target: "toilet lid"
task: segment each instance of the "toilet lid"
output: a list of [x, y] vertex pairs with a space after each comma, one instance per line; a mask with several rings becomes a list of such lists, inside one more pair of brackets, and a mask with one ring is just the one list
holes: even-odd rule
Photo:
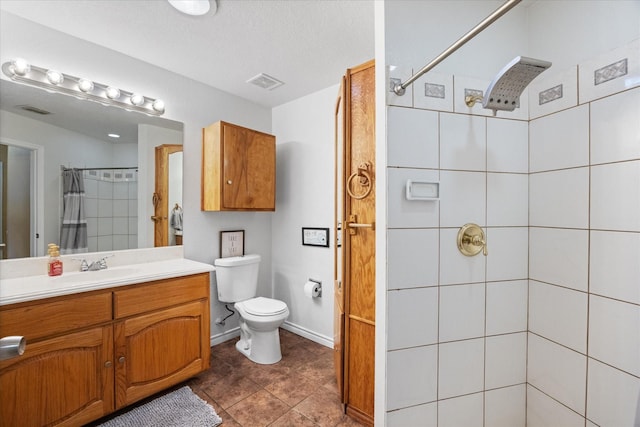
[[253, 315], [262, 316], [279, 314], [285, 311], [287, 307], [285, 303], [279, 300], [261, 297], [257, 297], [252, 299], [248, 300], [242, 302], [242, 305], [246, 312]]

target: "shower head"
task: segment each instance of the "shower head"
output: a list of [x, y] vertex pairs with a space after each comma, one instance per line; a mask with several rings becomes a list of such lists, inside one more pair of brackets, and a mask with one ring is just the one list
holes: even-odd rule
[[498, 110], [505, 111], [512, 111], [519, 106], [519, 97], [532, 80], [552, 65], [550, 62], [526, 57], [518, 56], [504, 67], [492, 81], [486, 91], [482, 99], [482, 104], [484, 108], [490, 109], [494, 110], [494, 115]]

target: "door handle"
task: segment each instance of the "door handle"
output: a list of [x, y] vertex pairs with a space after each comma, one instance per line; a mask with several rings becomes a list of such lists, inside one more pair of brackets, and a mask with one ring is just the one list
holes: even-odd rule
[[353, 228], [370, 228], [374, 230], [375, 230], [375, 222], [371, 222], [373, 223], [347, 223], [348, 227]]
[[[370, 168], [372, 168], [372, 162], [366, 162], [358, 166], [357, 171], [350, 175], [346, 182], [345, 188], [349, 196], [354, 199], [359, 200], [366, 198], [369, 195], [373, 188], [373, 184], [372, 179], [370, 173]], [[351, 189], [353, 181], [359, 184], [366, 189], [361, 193], [357, 194]], [[355, 177], [359, 177], [359, 181], [354, 181]]]
[[349, 222], [345, 225], [350, 229], [348, 234], [352, 235], [356, 235], [357, 229], [362, 228], [368, 228], [372, 230], [375, 230], [375, 222], [367, 223], [361, 223], [357, 222], [357, 216], [356, 214], [353, 214], [349, 215]]

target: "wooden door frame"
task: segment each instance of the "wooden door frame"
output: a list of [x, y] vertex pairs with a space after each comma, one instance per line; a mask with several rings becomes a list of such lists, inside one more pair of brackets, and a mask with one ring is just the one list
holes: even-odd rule
[[153, 194], [154, 216], [151, 218], [154, 223], [154, 247], [164, 246], [168, 246], [169, 242], [168, 222], [169, 212], [169, 173], [168, 169], [169, 159], [169, 155], [183, 150], [182, 144], [164, 144], [155, 147], [155, 190]]

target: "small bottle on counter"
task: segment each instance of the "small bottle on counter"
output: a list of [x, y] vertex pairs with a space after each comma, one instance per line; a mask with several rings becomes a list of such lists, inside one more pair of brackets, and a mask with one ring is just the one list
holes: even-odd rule
[[59, 247], [53, 243], [50, 243], [48, 246], [49, 262], [48, 260], [48, 276], [58, 276], [62, 275], [63, 271], [63, 264], [59, 257], [60, 256], [59, 251]]

